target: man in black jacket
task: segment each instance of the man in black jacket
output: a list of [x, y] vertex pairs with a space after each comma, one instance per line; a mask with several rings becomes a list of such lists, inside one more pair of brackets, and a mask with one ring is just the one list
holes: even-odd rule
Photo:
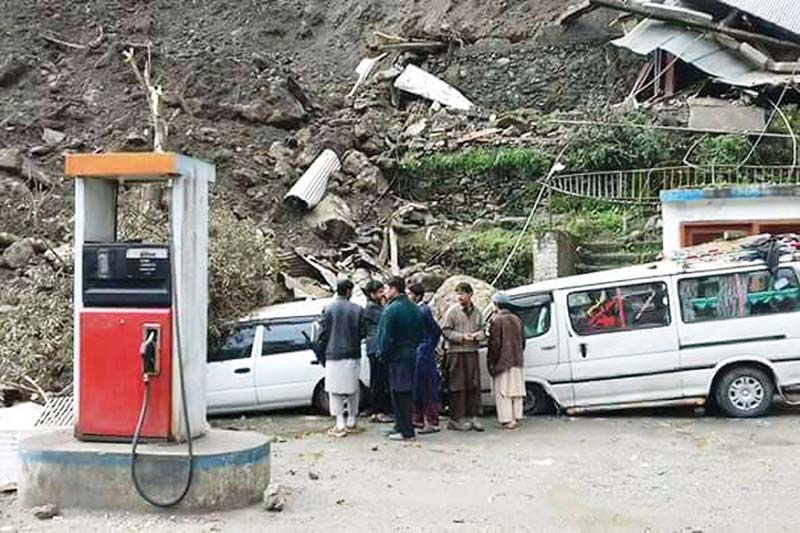
[[384, 309], [382, 301], [384, 287], [382, 283], [376, 280], [370, 280], [364, 290], [368, 301], [364, 311], [364, 315], [366, 323], [366, 339], [367, 353], [370, 365], [370, 398], [372, 421], [385, 423], [395, 421], [390, 415], [392, 409], [388, 384], [388, 369], [384, 361], [377, 357], [377, 344], [376, 340], [379, 321]]
[[337, 295], [333, 301], [324, 308], [320, 323], [320, 330], [318, 342], [315, 351], [325, 368], [325, 389], [329, 396], [331, 416], [336, 417], [336, 425], [329, 432], [332, 436], [343, 437], [349, 432], [357, 431], [357, 423], [360, 382], [361, 341], [364, 337], [366, 332], [363, 310], [359, 305], [350, 302], [354, 286], [350, 280], [343, 280], [337, 284]]

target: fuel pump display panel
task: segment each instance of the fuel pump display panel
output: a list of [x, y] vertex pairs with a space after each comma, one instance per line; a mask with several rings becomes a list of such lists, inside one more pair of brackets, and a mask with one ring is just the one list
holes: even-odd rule
[[105, 243], [101, 244], [85, 244], [83, 252], [83, 304], [88, 307], [167, 307], [171, 306], [169, 249], [166, 245], [131, 243]]

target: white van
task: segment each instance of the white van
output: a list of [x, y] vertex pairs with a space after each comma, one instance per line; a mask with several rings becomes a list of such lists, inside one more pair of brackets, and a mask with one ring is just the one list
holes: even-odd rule
[[[316, 337], [317, 322], [324, 308], [332, 299], [293, 302], [271, 306], [258, 310], [234, 324], [210, 347], [207, 365], [207, 409], [209, 414], [227, 414], [250, 411], [312, 406], [317, 413], [329, 415], [328, 396], [324, 389], [324, 369], [318, 362], [311, 346], [311, 340]], [[369, 382], [369, 362], [366, 355], [366, 347], [362, 344], [361, 374], [362, 396], [366, 404]]]
[[763, 262], [697, 262], [687, 266], [667, 261], [598, 273], [557, 279], [514, 289], [508, 292], [524, 322], [528, 340], [525, 353], [525, 373], [528, 390], [526, 412], [536, 414], [558, 407], [569, 412], [685, 404], [712, 404], [729, 417], [755, 417], [767, 413], [777, 394], [800, 386], [800, 262], [782, 261], [773, 276]]

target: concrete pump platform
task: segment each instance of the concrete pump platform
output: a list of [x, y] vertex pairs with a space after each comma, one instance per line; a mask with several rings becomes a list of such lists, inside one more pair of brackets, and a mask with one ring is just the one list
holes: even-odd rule
[[[62, 508], [107, 509], [138, 511], [152, 511], [158, 509], [142, 499], [135, 489], [131, 477], [131, 445], [124, 443], [107, 443], [85, 442], [75, 439], [71, 431], [63, 430], [29, 437], [20, 443], [21, 471], [19, 481], [19, 497], [23, 506], [30, 507], [50, 503]], [[270, 479], [270, 444], [267, 436], [256, 432], [213, 430], [194, 441], [194, 471], [192, 485], [185, 499], [171, 510], [197, 511], [226, 510], [244, 507], [260, 502]], [[184, 444], [142, 444], [137, 449], [137, 474], [140, 484], [151, 498], [161, 501], [176, 498], [182, 490], [187, 471], [187, 448]]]

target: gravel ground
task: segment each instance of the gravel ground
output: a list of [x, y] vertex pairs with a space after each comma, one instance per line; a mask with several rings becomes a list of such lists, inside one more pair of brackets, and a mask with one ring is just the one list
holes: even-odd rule
[[257, 507], [226, 513], [192, 516], [67, 512], [51, 521], [36, 521], [9, 496], [0, 500], [0, 531], [198, 531], [342, 531], [346, 530], [481, 531], [533, 530], [538, 531], [795, 531], [800, 512], [795, 503], [795, 482], [800, 474], [800, 415], [796, 410], [757, 420], [727, 420], [686, 412], [664, 412], [587, 418], [548, 417], [528, 420], [520, 430], [509, 433], [496, 429], [489, 418], [485, 434], [444, 432], [408, 444], [389, 442], [382, 436], [388, 427], [369, 425], [364, 433], [333, 441], [323, 434], [328, 420], [294, 413], [243, 419], [216, 419], [214, 425], [244, 427], [280, 435], [273, 449], [273, 479], [288, 491], [285, 512], [270, 515]]

